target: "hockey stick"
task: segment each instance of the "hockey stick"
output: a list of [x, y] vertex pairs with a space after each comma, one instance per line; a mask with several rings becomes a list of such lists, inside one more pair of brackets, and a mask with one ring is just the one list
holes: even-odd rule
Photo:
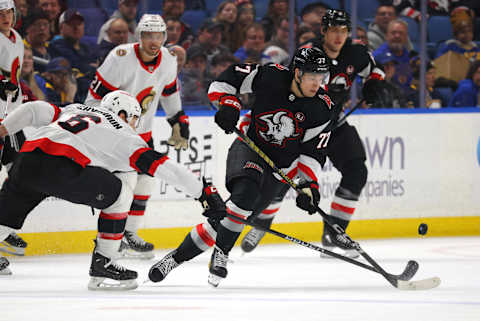
[[[303, 246], [322, 253], [344, 261], [358, 266], [365, 269], [378, 273], [380, 273], [379, 271], [371, 266], [355, 260], [343, 255], [336, 253], [315, 245], [307, 242], [285, 234], [275, 230], [255, 224], [252, 222], [239, 217], [228, 213], [227, 216], [234, 220], [239, 221], [244, 224], [248, 225], [252, 227], [274, 235], [278, 237], [299, 245]], [[397, 279], [405, 281], [409, 281], [415, 274], [418, 270], [419, 266], [417, 262], [411, 260], [412, 263], [407, 266], [405, 270], [399, 275], [395, 275], [389, 274], [389, 276]]]
[[340, 126], [346, 119], [349, 115], [350, 115], [362, 105], [365, 100], [366, 99], [362, 99], [352, 108], [339, 120], [337, 122], [336, 127], [335, 125], [334, 129]]
[[[359, 243], [352, 240], [338, 224], [333, 223], [325, 212], [317, 206], [316, 209], [326, 223], [329, 224], [344, 241], [349, 246], [356, 249], [355, 250], [363, 257], [393, 286], [402, 290], [417, 290], [428, 289], [436, 287], [440, 284], [440, 279], [437, 277], [416, 281], [407, 281], [401, 280], [388, 273], [372, 258], [362, 249]], [[239, 129], [235, 127], [234, 131], [243, 141], [252, 150], [257, 154], [278, 174], [293, 188], [298, 191], [296, 183], [285, 174], [282, 170], [278, 168], [268, 156], [261, 150], [257, 146], [249, 137], [242, 133]], [[415, 265], [419, 264], [415, 261], [409, 261], [405, 270], [413, 270]]]

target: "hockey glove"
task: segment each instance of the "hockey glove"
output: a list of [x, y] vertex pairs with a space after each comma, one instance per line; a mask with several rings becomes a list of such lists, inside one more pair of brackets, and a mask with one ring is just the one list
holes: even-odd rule
[[296, 198], [296, 205], [301, 209], [307, 211], [310, 215], [316, 213], [320, 199], [320, 194], [318, 188], [319, 188], [318, 183], [314, 181], [309, 181], [311, 182], [306, 182], [297, 186], [298, 194]]
[[179, 111], [177, 114], [167, 120], [170, 125], [171, 125], [172, 129], [172, 136], [168, 139], [167, 144], [174, 147], [178, 151], [181, 147], [184, 151], [188, 148], [189, 130], [189, 123], [188, 116], [185, 115], [184, 111]]
[[218, 192], [215, 186], [214, 187], [211, 183], [207, 183], [204, 177], [202, 179], [203, 185], [202, 194], [198, 200], [201, 204], [204, 210], [202, 214], [206, 217], [216, 219], [223, 219], [226, 215], [226, 207], [224, 202]]
[[0, 81], [0, 98], [5, 101], [7, 100], [7, 96], [10, 95], [12, 99], [11, 101], [13, 102], [17, 100], [18, 94], [18, 87], [10, 81], [7, 79], [3, 79], [1, 80]]
[[375, 79], [371, 79], [366, 81], [362, 89], [362, 94], [365, 100], [365, 103], [370, 107], [392, 107], [393, 103], [392, 95], [387, 88], [383, 80]]
[[230, 95], [225, 95], [220, 98], [219, 109], [215, 115], [215, 121], [218, 125], [218, 126], [224, 130], [226, 134], [231, 134], [234, 130], [239, 119], [240, 113], [240, 109], [242, 108], [241, 104], [239, 100], [236, 96]]

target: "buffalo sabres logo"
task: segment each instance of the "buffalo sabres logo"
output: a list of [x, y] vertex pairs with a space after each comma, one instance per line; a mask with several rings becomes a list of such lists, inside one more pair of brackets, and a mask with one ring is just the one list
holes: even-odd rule
[[275, 111], [258, 115], [257, 118], [264, 127], [258, 127], [257, 130], [258, 135], [266, 142], [279, 147], [284, 148], [287, 139], [297, 139], [303, 131], [297, 127], [297, 122], [291, 112], [287, 110], [277, 110]]

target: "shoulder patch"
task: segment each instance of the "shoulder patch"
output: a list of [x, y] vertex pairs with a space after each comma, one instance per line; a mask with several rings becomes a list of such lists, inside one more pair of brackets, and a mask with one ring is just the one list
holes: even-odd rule
[[116, 54], [119, 56], [125, 56], [127, 52], [126, 51], [125, 49], [117, 49]]

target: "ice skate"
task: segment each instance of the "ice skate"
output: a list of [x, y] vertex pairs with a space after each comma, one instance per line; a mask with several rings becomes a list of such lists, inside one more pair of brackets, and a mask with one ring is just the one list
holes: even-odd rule
[[94, 250], [92, 256], [92, 260], [89, 273], [91, 277], [88, 287], [89, 290], [101, 290], [112, 291], [131, 290], [138, 287], [137, 280], [137, 272], [128, 269], [118, 264], [112, 259], [105, 256]]
[[0, 275], [10, 275], [12, 274], [11, 270], [7, 267], [9, 266], [9, 261], [4, 257], [0, 257]]
[[228, 272], [226, 267], [229, 260], [228, 258], [228, 254], [226, 254], [219, 248], [215, 245], [209, 264], [209, 271], [210, 273], [208, 279], [208, 283], [216, 288], [218, 286], [222, 279], [226, 278]]
[[[335, 232], [332, 227], [331, 227], [326, 223], [324, 223], [324, 231], [322, 237], [322, 245], [324, 249], [343, 255], [350, 258], [354, 259], [359, 257], [359, 253], [353, 248], [345, 244], [341, 239], [341, 235]], [[323, 253], [321, 255], [322, 258], [333, 258], [333, 257]]]
[[151, 243], [145, 241], [136, 233], [128, 231], [125, 231], [123, 239], [122, 239], [119, 251], [121, 257], [129, 258], [144, 259], [146, 260], [154, 258], [154, 252], [153, 254], [154, 245]]
[[0, 242], [0, 251], [3, 252], [14, 255], [19, 256], [24, 256], [25, 254], [25, 250], [27, 246], [27, 243], [19, 236], [14, 232], [12, 232], [4, 241]]
[[181, 263], [177, 263], [173, 257], [173, 256], [176, 252], [176, 250], [174, 250], [166, 255], [166, 256], [156, 263], [151, 267], [148, 274], [149, 278], [152, 282], [159, 282], [163, 280], [174, 268], [178, 267]]
[[253, 251], [257, 246], [266, 233], [262, 230], [252, 227], [250, 231], [246, 234], [242, 240], [241, 244], [241, 248], [245, 253], [249, 253]]

